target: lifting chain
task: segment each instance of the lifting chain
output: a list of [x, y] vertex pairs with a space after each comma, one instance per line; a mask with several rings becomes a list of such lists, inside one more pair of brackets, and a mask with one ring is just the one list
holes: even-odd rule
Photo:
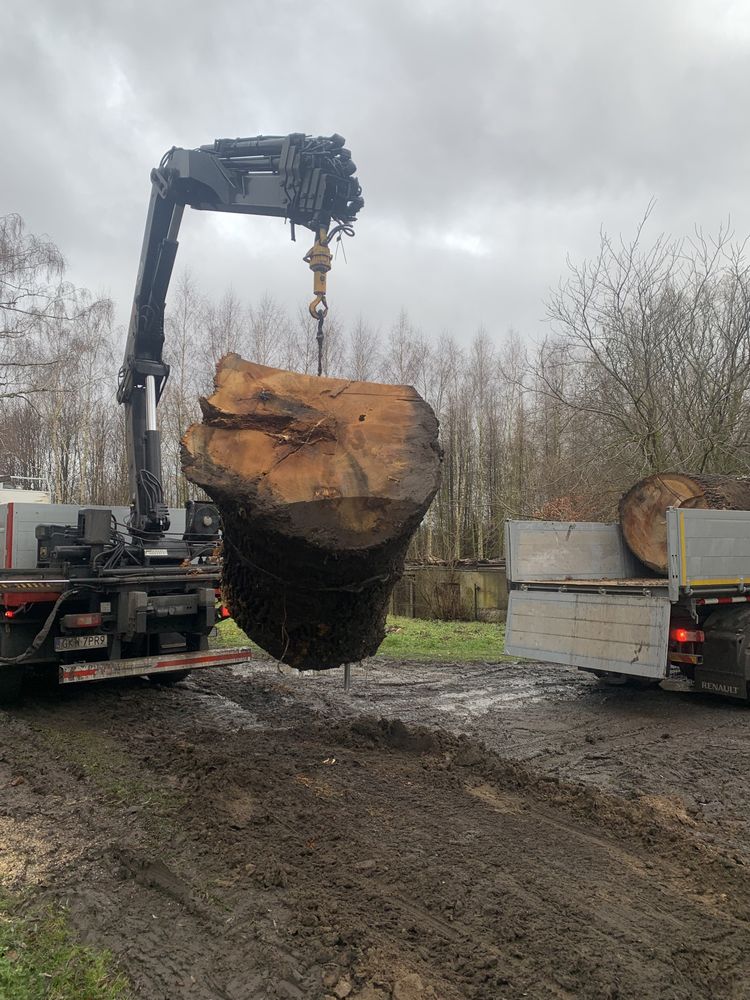
[[323, 226], [319, 228], [318, 236], [313, 246], [303, 258], [313, 272], [313, 284], [314, 298], [310, 303], [308, 309], [312, 318], [317, 321], [317, 332], [316, 337], [318, 348], [318, 376], [322, 375], [323, 363], [324, 321], [328, 313], [328, 307], [326, 295], [326, 284], [327, 274], [331, 269], [332, 256], [330, 248], [330, 242], [335, 235], [340, 240], [342, 235], [353, 236], [354, 232], [351, 226], [340, 224], [329, 231]]

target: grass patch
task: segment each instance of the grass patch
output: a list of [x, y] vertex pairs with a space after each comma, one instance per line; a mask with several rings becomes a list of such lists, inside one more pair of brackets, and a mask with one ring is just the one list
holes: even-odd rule
[[211, 638], [210, 645], [215, 648], [250, 647], [253, 653], [263, 658], [269, 656], [258, 645], [250, 640], [244, 631], [240, 629], [233, 619], [227, 619], [217, 624], [217, 634]]
[[87, 730], [63, 730], [47, 727], [35, 727], [59, 756], [81, 769], [90, 780], [107, 796], [117, 804], [128, 804], [137, 803], [144, 808], [143, 813], [154, 826], [161, 830], [164, 821], [177, 811], [186, 801], [185, 796], [171, 789], [163, 787], [155, 777], [151, 782], [133, 773], [134, 765], [117, 744], [97, 733]]
[[116, 968], [111, 954], [80, 945], [75, 941], [62, 911], [48, 908], [32, 915], [20, 915], [18, 903], [0, 893], [0, 1000], [124, 1000], [132, 996], [127, 980]]
[[504, 624], [470, 621], [447, 621], [389, 617], [387, 624], [390, 629], [379, 649], [378, 655], [394, 659], [461, 662], [483, 661], [492, 662], [508, 659], [503, 653], [505, 629]]
[[[481, 622], [439, 621], [404, 618], [390, 616], [387, 623], [390, 630], [379, 649], [378, 655], [394, 659], [461, 662], [483, 661], [494, 662], [514, 659], [504, 655], [505, 624]], [[218, 625], [218, 635], [213, 641], [216, 646], [225, 647], [249, 645], [262, 656], [267, 656], [256, 645], [250, 642], [245, 634], [232, 619]]]

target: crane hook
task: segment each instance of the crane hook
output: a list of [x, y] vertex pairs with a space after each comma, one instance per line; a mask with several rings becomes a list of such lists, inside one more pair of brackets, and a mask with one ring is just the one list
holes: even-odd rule
[[318, 323], [316, 338], [318, 345], [318, 376], [322, 375], [323, 353], [323, 325], [328, 312], [328, 306], [326, 296], [326, 284], [327, 274], [331, 269], [332, 256], [329, 243], [335, 235], [339, 241], [345, 235], [350, 237], [354, 235], [354, 229], [347, 224], [339, 224], [329, 231], [327, 226], [319, 226], [317, 240], [303, 259], [308, 264], [314, 275], [314, 298], [310, 303], [308, 308], [311, 316]]
[[316, 320], [318, 324], [316, 338], [318, 346], [318, 376], [322, 375], [323, 349], [323, 324], [328, 312], [328, 307], [326, 297], [326, 282], [327, 274], [331, 268], [331, 253], [328, 243], [328, 234], [327, 227], [320, 226], [316, 242], [303, 259], [313, 272], [314, 283], [314, 298], [308, 306], [311, 317]]

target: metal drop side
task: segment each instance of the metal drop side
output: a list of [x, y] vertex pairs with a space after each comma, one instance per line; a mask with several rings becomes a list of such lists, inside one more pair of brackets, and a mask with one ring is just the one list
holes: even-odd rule
[[522, 657], [601, 671], [661, 679], [665, 674], [671, 605], [668, 597], [644, 597], [534, 591], [513, 591], [510, 597], [505, 651]]
[[[750, 511], [681, 510], [673, 507], [666, 514], [668, 574], [661, 578], [639, 563], [627, 548], [618, 523], [515, 521], [506, 523], [506, 554], [510, 593], [505, 650], [513, 655], [567, 665], [598, 672], [655, 679], [670, 677], [670, 659], [676, 659], [670, 640], [670, 626], [677, 621], [699, 629], [719, 605], [743, 604], [750, 600]], [[723, 667], [705, 663], [702, 655], [693, 656], [696, 684]]]

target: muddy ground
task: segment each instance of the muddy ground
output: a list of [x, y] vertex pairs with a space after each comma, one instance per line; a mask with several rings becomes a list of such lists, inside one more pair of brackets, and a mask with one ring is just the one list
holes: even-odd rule
[[611, 689], [576, 671], [534, 664], [399, 664], [375, 661], [354, 670], [351, 691], [343, 690], [341, 673], [296, 676], [261, 662], [232, 670], [198, 673], [171, 690], [140, 681], [31, 693], [19, 708], [0, 713], [0, 881], [67, 904], [75, 927], [86, 942], [113, 950], [141, 998], [419, 1000], [529, 998], [750, 998], [749, 709], [728, 702], [623, 688]]

